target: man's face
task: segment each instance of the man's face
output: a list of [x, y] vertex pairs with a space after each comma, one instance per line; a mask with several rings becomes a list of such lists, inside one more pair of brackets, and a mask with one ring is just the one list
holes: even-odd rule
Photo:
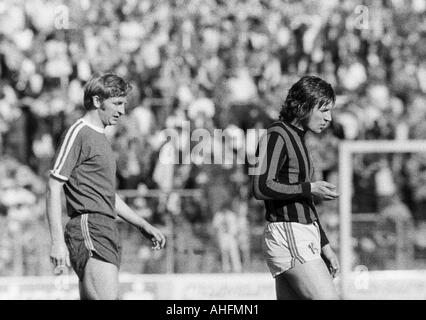
[[319, 107], [319, 105], [315, 106], [309, 118], [307, 123], [306, 128], [307, 129], [315, 133], [321, 133], [324, 129], [328, 127], [332, 119], [331, 112], [332, 106], [334, 106], [330, 103]]
[[114, 125], [117, 124], [118, 120], [121, 116], [125, 114], [125, 107], [127, 103], [127, 97], [112, 97], [104, 100], [101, 104], [98, 110], [100, 118], [104, 126]]

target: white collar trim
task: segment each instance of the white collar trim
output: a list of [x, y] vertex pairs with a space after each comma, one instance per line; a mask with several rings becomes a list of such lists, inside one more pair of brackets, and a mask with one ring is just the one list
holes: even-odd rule
[[93, 129], [94, 130], [98, 132], [103, 134], [104, 132], [105, 134], [105, 129], [94, 125], [85, 120], [86, 119], [81, 118], [80, 120], [86, 125]]

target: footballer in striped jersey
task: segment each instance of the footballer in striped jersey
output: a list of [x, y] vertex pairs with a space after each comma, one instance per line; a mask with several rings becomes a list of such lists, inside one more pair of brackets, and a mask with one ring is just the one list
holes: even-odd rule
[[325, 181], [315, 181], [314, 165], [305, 142], [306, 132], [321, 133], [332, 121], [331, 110], [335, 102], [335, 94], [330, 84], [315, 76], [304, 76], [292, 86], [282, 107], [279, 119], [268, 126], [266, 135], [259, 141], [267, 147], [257, 148], [263, 152], [259, 156], [259, 173], [253, 176], [253, 195], [260, 200], [264, 200], [267, 224], [265, 228], [263, 245], [266, 261], [272, 275], [275, 279], [277, 299], [334, 299], [338, 298], [330, 273], [334, 276], [339, 268], [339, 264], [320, 222], [314, 202], [314, 197], [324, 200], [335, 200], [339, 195], [333, 185]]

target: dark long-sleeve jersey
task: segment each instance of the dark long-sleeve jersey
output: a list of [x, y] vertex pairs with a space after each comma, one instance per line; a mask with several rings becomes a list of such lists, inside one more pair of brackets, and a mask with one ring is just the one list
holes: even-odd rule
[[311, 192], [311, 182], [314, 178], [314, 167], [304, 140], [305, 136], [305, 132], [286, 121], [276, 121], [267, 127], [267, 134], [260, 141], [258, 148], [259, 163], [256, 168], [258, 170], [257, 174], [253, 175], [253, 193], [256, 199], [264, 200], [266, 211], [265, 217], [268, 222], [296, 222], [306, 224], [317, 221], [320, 230], [321, 240], [321, 247], [329, 243], [325, 233], [321, 226]]

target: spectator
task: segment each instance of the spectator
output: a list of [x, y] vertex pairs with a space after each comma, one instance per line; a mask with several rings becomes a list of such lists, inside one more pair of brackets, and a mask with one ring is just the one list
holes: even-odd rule
[[213, 218], [212, 225], [215, 232], [217, 241], [219, 246], [223, 272], [241, 272], [242, 270], [241, 259], [238, 246], [238, 218], [236, 213], [224, 205], [221, 210], [216, 212]]

